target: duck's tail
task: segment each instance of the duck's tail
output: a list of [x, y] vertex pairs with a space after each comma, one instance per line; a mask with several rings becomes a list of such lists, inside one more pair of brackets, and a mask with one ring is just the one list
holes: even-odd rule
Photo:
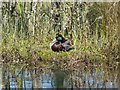
[[75, 48], [73, 47], [72, 47], [67, 50], [68, 51], [73, 50]]

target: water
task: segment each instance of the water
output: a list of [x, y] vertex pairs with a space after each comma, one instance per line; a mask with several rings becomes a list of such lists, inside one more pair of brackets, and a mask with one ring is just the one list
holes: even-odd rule
[[9, 70], [5, 68], [3, 69], [2, 86], [4, 88], [12, 88], [10, 89], [17, 88], [118, 88], [119, 84], [118, 79], [119, 78], [118, 75], [119, 74], [118, 69], [110, 70], [112, 69], [105, 69], [101, 67], [95, 68], [91, 68], [93, 69], [87, 68], [86, 70], [79, 68], [78, 68], [74, 70], [63, 70], [58, 67], [58, 69], [56, 66], [56, 69], [49, 69], [42, 71], [38, 69], [39, 70], [31, 70], [27, 68], [24, 68], [21, 72], [21, 69], [20, 68], [16, 68], [14, 72], [9, 69]]

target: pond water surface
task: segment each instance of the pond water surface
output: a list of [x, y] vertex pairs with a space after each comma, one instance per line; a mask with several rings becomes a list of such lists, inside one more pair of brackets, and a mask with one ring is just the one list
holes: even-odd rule
[[83, 69], [79, 68], [72, 70], [65, 70], [58, 67], [54, 68], [46, 69], [42, 70], [40, 69], [36, 69], [32, 70], [27, 68], [22, 69], [20, 68], [16, 68], [15, 71], [11, 71], [11, 68], [3, 68], [2, 71], [2, 88], [12, 88], [10, 89], [17, 88], [118, 88], [119, 86], [119, 78], [118, 76], [120, 72], [119, 73], [119, 69], [106, 69], [101, 67], [95, 68], [90, 69], [90, 68]]

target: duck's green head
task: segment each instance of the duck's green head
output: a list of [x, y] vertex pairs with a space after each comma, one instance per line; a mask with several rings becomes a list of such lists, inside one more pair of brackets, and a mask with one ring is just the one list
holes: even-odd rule
[[56, 34], [56, 39], [60, 42], [62, 43], [64, 39], [62, 35], [60, 34]]

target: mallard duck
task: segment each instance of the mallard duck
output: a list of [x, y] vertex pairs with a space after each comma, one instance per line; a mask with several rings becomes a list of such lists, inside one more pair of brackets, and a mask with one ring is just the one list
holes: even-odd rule
[[70, 46], [71, 46], [70, 42], [66, 39], [60, 34], [56, 34], [55, 40], [54, 38], [53, 40], [50, 44], [50, 48], [54, 51], [57, 52], [61, 51], [65, 51], [69, 50]]

